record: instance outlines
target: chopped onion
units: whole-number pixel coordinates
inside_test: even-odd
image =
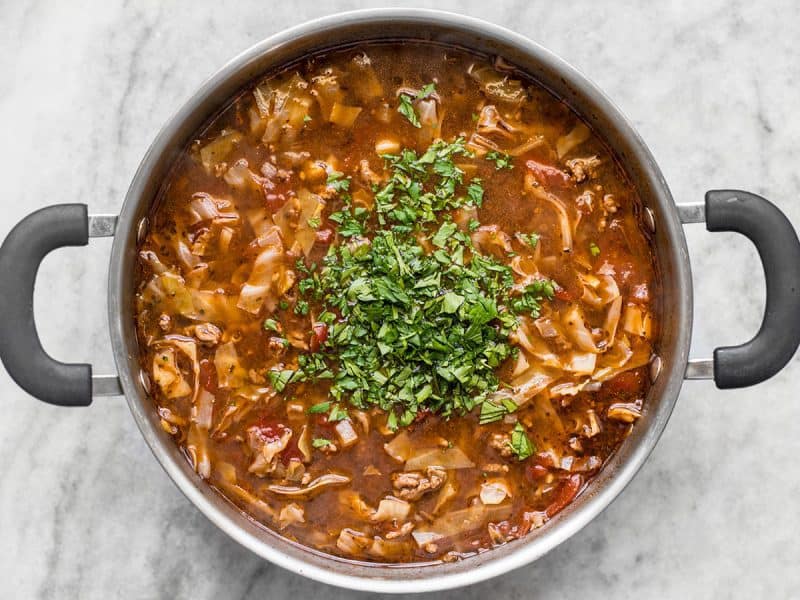
[[[352,425],[351,421],[348,419],[337,421],[334,428],[341,444],[345,448],[350,447],[358,441],[358,436]]]
[[[496,505],[501,503],[508,497],[512,497],[506,480],[491,480],[486,482],[482,483],[480,490],[479,498],[484,505]]]
[[[290,503],[282,508],[278,516],[279,525],[279,529],[283,530],[287,527],[299,523],[305,523],[304,508],[295,503]]]
[[[392,520],[402,520],[406,519],[411,509],[411,505],[405,501],[392,496],[388,496],[380,501],[377,511],[372,515],[371,520],[377,522]]]
[[[329,121],[336,125],[345,128],[351,128],[362,110],[362,107],[351,106],[345,105],[338,102],[334,102],[330,114]]]

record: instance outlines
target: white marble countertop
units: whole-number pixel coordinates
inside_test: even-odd
[[[790,597],[800,586],[800,466],[800,403],[796,393],[800,364],[797,358],[779,376],[755,389],[721,392],[705,381],[686,383],[666,433],[643,470],[620,498],[584,530],[534,565],[467,590],[438,594],[439,598],[710,597]],[[204,79],[237,52],[278,30],[317,16],[378,3],[352,1],[197,2],[130,3],[0,2],[0,163],[2,167],[0,238],[28,212],[50,203],[85,201],[93,212],[117,212],[133,172],[158,129]],[[769,197],[800,227],[800,48],[797,43],[800,16],[793,2],[624,2],[612,7],[596,2],[437,0],[416,4],[459,11],[499,23],[537,40],[580,68],[615,100],[650,145],[678,201],[699,201],[707,188],[744,188]],[[15,387],[4,371],[0,373],[0,466],[0,580],[8,598],[350,598],[351,593],[310,582],[261,560],[228,539],[187,502],[153,459],[121,399],[99,399],[89,409],[67,410],[39,404]],[[93,240],[90,248],[61,250],[44,261],[35,298],[38,323],[46,348],[62,360],[91,361],[99,372],[113,370],[105,316],[105,281],[110,242]],[[745,240],[730,234],[707,234],[700,225],[687,228],[696,288],[694,355],[708,355],[714,346],[740,342],[756,332],[763,307],[764,287],[756,253]]]

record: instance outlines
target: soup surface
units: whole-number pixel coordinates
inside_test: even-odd
[[[136,315],[141,360],[163,428],[172,435],[200,476],[258,522],[299,543],[346,558],[384,562],[455,560],[523,536],[544,524],[572,502],[634,427],[647,392],[659,316],[654,254],[639,198],[607,148],[565,104],[503,62],[440,46],[411,43],[369,46],[330,53],[265,78],[233,99],[179,159],[150,215],[148,232],[139,249]]]

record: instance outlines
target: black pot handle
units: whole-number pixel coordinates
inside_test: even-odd
[[[761,258],[766,282],[766,308],[760,329],[753,339],[739,346],[720,347],[714,350],[713,371],[715,383],[721,389],[746,387],[762,382],[779,372],[792,358],[800,343],[800,242],[792,224],[778,208],[762,197],[748,192],[736,190],[713,190],[707,192],[705,198],[705,219],[708,232],[727,231],[742,233],[753,242]]]
[[[67,364],[55,360],[45,352],[39,339],[33,316],[33,295],[35,280],[41,261],[52,250],[67,246],[84,246],[88,244],[89,222],[87,206],[83,204],[62,204],[44,208],[31,214],[18,223],[7,236],[0,249],[0,357],[9,374],[19,386],[38,399],[51,404],[67,406],[86,406],[92,402],[92,367],[88,364]]]

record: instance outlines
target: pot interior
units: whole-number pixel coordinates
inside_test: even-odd
[[[303,25],[261,42],[230,62],[203,85],[162,130],[145,157],[131,185],[121,213],[110,262],[109,317],[116,362],[131,411],[154,454],[187,497],[226,533],[264,558],[309,577],[337,585],[359,589],[391,592],[428,591],[464,585],[500,574],[534,560],[575,533],[611,502],[638,470],[657,441],[669,417],[680,388],[687,359],[691,321],[691,285],[687,249],[672,198],[653,157],[619,111],[586,79],[558,58],[523,37],[484,22],[445,13],[416,10],[376,10],[343,14]],[[137,232],[174,161],[198,131],[253,79],[312,54],[349,45],[392,40],[422,41],[460,47],[491,56],[500,55],[565,101],[608,143],[638,190],[643,203],[652,211],[656,225],[655,241],[661,281],[661,329],[658,347],[663,367],[646,400],[642,417],[620,449],[573,503],[540,529],[519,540],[463,561],[431,565],[411,564],[394,566],[360,563],[327,555],[293,543],[251,520],[198,477],[169,435],[160,427],[158,416],[140,381],[133,313]]]

